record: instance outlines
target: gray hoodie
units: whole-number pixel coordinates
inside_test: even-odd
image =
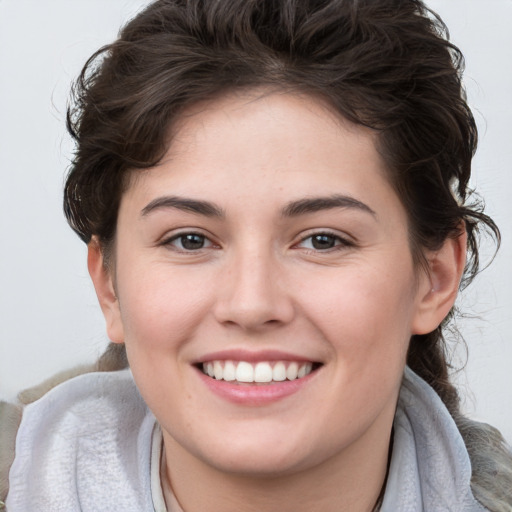
[[[116,510],[127,512],[154,511],[153,496],[161,490],[151,489],[151,450],[156,421],[138,393],[129,370],[112,372],[90,373],[74,378],[54,388],[33,404],[26,406],[16,440],[16,455],[9,477],[10,488],[6,503],[8,512],[110,512]],[[439,397],[421,378],[406,367],[395,418],[393,451],[381,512],[481,512],[487,510],[473,496],[470,485],[471,463],[463,440],[452,418]]]

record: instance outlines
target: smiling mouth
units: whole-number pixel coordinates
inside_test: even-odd
[[[267,384],[297,380],[305,377],[319,368],[322,364],[310,362],[271,361],[273,362],[261,361],[256,363],[252,363],[244,361],[218,360],[201,363],[197,366],[206,375],[214,379],[234,383],[253,384]]]

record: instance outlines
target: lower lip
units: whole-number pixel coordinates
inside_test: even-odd
[[[269,404],[283,399],[296,393],[311,381],[314,376],[319,370],[316,370],[304,377],[290,381],[285,381],[268,384],[240,384],[221,380],[217,380],[206,375],[202,371],[197,369],[199,376],[208,388],[215,394],[233,403],[250,406],[257,406]]]

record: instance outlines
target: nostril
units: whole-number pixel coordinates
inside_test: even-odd
[[[294,316],[293,306],[286,303],[288,298],[270,298],[266,301],[260,300],[237,300],[234,298],[228,302],[219,303],[213,311],[218,322],[226,326],[237,326],[245,330],[258,330],[283,325],[291,321]]]

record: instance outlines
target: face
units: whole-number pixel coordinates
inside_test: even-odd
[[[118,220],[113,281],[117,300],[105,308],[110,338],[126,344],[130,364],[139,389],[163,428],[166,450],[222,471],[265,474],[301,471],[349,453],[364,454],[390,432],[410,335],[417,331],[428,279],[414,268],[409,245],[406,213],[388,180],[371,131],[337,118],[316,98],[283,94],[230,96],[197,106],[187,112],[175,128],[171,146],[161,165],[138,173],[122,199]]]

